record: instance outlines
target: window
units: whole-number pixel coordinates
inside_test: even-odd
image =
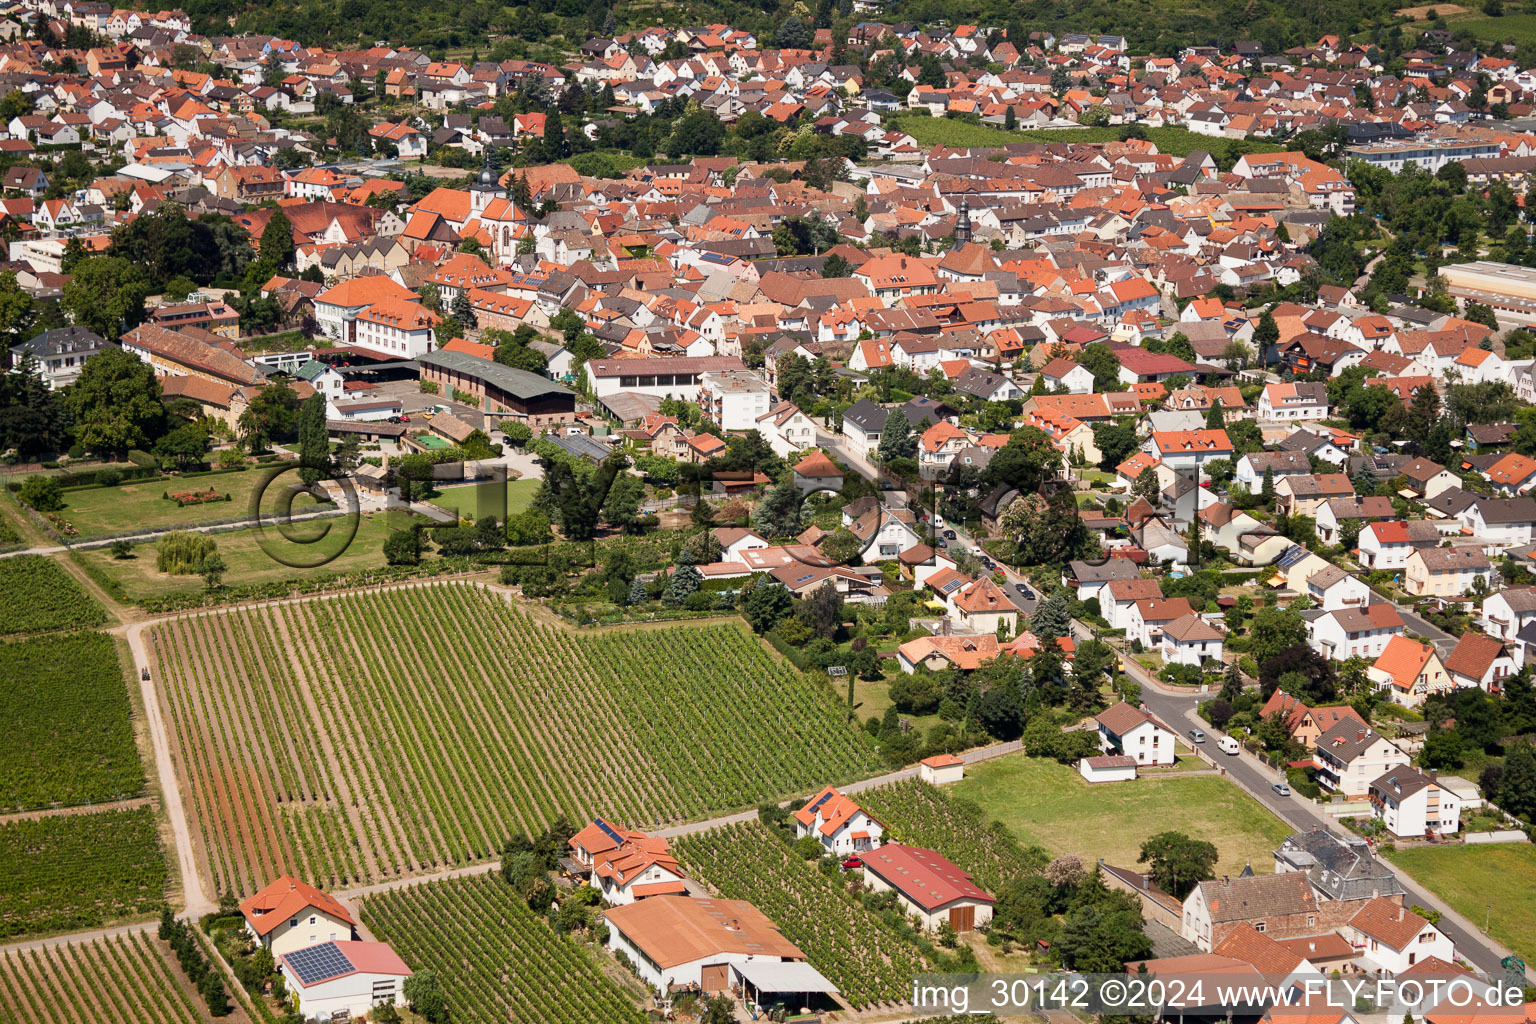
[[[309,924],[313,926],[317,923],[317,915],[312,915],[310,919]]]
[[[298,918],[294,918],[290,920],[289,927],[297,927],[298,923]]]
[[[1261,920],[1254,923],[1254,927],[1255,931],[1262,933],[1267,930],[1267,923]]]

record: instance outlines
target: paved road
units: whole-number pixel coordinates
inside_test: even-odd
[[[1340,832],[1335,819],[1301,796],[1282,797],[1270,787],[1283,776],[1246,752],[1239,755],[1218,758],[1218,764],[1225,769],[1229,778],[1288,825],[1300,832],[1320,827]],[[1383,858],[1383,862],[1397,875],[1405,890],[1407,905],[1415,904],[1440,911],[1443,916],[1439,926],[1454,942],[1458,955],[1486,973],[1503,977],[1499,961],[1509,953],[1436,896],[1421,887],[1402,871]],[[1142,700],[1153,714],[1181,735],[1187,735],[1189,729],[1198,727],[1210,732],[1210,726],[1196,716],[1196,706],[1205,695],[1170,691],[1162,687],[1140,664],[1122,655],[1122,668],[1142,685]]]

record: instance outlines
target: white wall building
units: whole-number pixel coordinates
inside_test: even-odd
[[[288,989],[297,998],[300,1014],[307,1019],[331,1020],[333,1014],[344,1011],[356,1018],[381,1005],[404,1006],[403,983],[413,972],[387,943],[337,940],[287,953],[278,958],[278,967]]]

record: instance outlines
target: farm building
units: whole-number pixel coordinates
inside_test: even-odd
[[[1127,781],[1134,780],[1137,776],[1137,764],[1134,758],[1121,754],[1092,756],[1081,759],[1078,764],[1078,769],[1081,776],[1090,783]]]
[[[275,957],[323,942],[352,939],[355,922],[345,908],[330,895],[285,874],[240,904],[241,913],[245,917],[247,930],[262,945],[270,950]]]
[[[669,986],[698,985],[706,991],[724,991],[730,987],[730,964],[776,964],[805,961],[805,954],[779,932],[778,928],[752,904],[744,901],[691,898],[671,895],[647,899],[605,911],[604,916],[609,926],[609,949],[625,955],[645,982],[664,991]],[[827,990],[832,990],[831,983],[822,978]]]
[[[931,930],[946,922],[957,932],[971,931],[991,918],[995,901],[992,896],[977,886],[968,874],[935,851],[898,844],[888,844],[862,857],[866,881],[872,890],[878,892],[895,889],[905,910],[919,919],[923,928]]]
[[[403,1005],[404,979],[413,973],[389,945],[381,942],[338,941],[326,942],[287,953],[278,958],[278,966],[290,992],[297,998],[300,1015],[307,1019],[329,1020],[341,1010],[355,1019],[379,1005]]]
[[[880,846],[885,826],[832,786],[827,786],[794,815],[797,838],[814,835],[828,853],[843,855],[860,853]]]
[[[459,390],[468,393],[485,411],[511,413],[533,427],[568,422],[575,420],[575,394],[568,388],[537,374],[507,366],[469,354],[446,350],[426,353],[418,359],[422,380],[438,384],[445,396]]]
[[[954,754],[939,754],[922,760],[919,765],[919,777],[924,781],[934,785],[940,785],[961,781],[964,776],[964,760]]]

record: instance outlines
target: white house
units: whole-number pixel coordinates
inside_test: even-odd
[[[1182,598],[1157,598],[1137,601],[1128,609],[1123,617],[1125,633],[1128,640],[1139,641],[1145,648],[1160,648],[1162,644],[1162,632],[1165,627],[1183,616],[1195,613],[1188,599]]]
[[[946,923],[957,932],[971,931],[990,920],[995,902],[992,896],[976,885],[971,876],[935,851],[899,844],[888,844],[862,858],[866,885],[874,892],[894,890],[906,915],[917,918],[923,930],[933,930]]]
[[[1329,409],[1326,385],[1321,383],[1293,382],[1269,384],[1265,387],[1257,402],[1257,415],[1260,420],[1295,422],[1324,420],[1328,418]]]
[[[1223,459],[1230,460],[1235,450],[1225,430],[1191,430],[1153,432],[1144,449],[1157,455],[1165,465],[1176,471],[1186,469],[1198,469],[1210,462]]]
[[[343,1011],[355,1020],[379,1005],[405,1005],[404,982],[413,972],[387,943],[346,940],[327,942],[286,953],[277,958],[277,965],[288,989],[296,998],[300,1015],[307,1019],[329,1020]]]
[[[862,543],[861,556],[866,563],[896,559],[903,552],[922,542],[923,538],[915,530],[915,519],[910,512],[904,509],[895,511],[879,506],[870,510],[850,524],[849,528]]]
[[[1309,598],[1325,611],[1334,611],[1350,608],[1363,608],[1368,604],[1371,592],[1368,586],[1357,577],[1349,574],[1337,566],[1331,564],[1309,575],[1305,589]]]
[[[1113,629],[1127,629],[1131,611],[1139,601],[1163,598],[1159,580],[1136,578],[1132,579],[1113,579],[1100,589],[1098,598],[1102,615]],[[1111,563],[1119,561],[1130,561],[1127,559],[1112,559]]]
[[[827,853],[842,856],[864,853],[880,846],[885,826],[866,812],[855,802],[831,786],[827,786],[794,814],[797,838],[814,835]]]
[[[1349,797],[1362,798],[1366,796],[1371,782],[1389,770],[1407,765],[1410,761],[1407,754],[1371,729],[1352,719],[1344,719],[1321,735],[1314,745],[1315,760],[1318,766],[1317,780],[1324,789]]]
[[[1459,829],[1460,799],[1456,794],[1440,786],[1434,773],[1426,775],[1409,766],[1403,766],[1389,771],[1371,783],[1368,793],[1374,816],[1380,819],[1394,836],[1401,838],[1418,838],[1427,834],[1446,835],[1455,834]]]
[[[781,934],[777,926],[750,902],[665,895],[606,910],[603,916],[609,926],[608,948],[616,954],[622,953],[646,985],[665,991],[669,985],[703,987],[708,991],[728,990],[725,964],[804,962],[805,954]]]
[[[1165,663],[1190,665],[1200,667],[1210,659],[1219,665],[1222,657],[1223,633],[1198,615],[1190,614],[1174,620],[1162,628],[1162,651]]]
[[[759,428],[759,419],[769,414],[771,392],[767,383],[749,370],[704,371],[700,376],[697,397],[698,403],[708,417],[724,430],[750,430]]]
[[[1093,392],[1094,386],[1093,374],[1078,363],[1062,358],[1050,360],[1039,372],[1046,387],[1053,391],[1064,387],[1069,394],[1089,394]]]
[[[813,447],[816,442],[816,429],[813,421],[797,406],[788,401],[780,403],[757,418],[756,428],[777,454],[784,459],[793,453]]]
[[[1461,634],[1452,653],[1445,658],[1444,664],[1452,682],[1458,688],[1478,687],[1488,692],[1497,693],[1501,691],[1506,680],[1520,669],[1509,646],[1496,639],[1474,631],[1468,631]]]
[[[589,872],[591,885],[598,890],[604,900],[613,905],[626,905],[642,899],[665,895],[686,894],[685,873],[670,852],[667,840],[597,818],[569,840],[573,861]]]
[[[1491,636],[1502,641],[1513,641],[1525,626],[1536,620],[1536,587],[1527,586],[1504,589],[1483,599],[1481,626]]]
[[[1421,520],[1407,521],[1393,520],[1369,523],[1361,531],[1356,542],[1360,562],[1365,568],[1386,571],[1399,571],[1405,569],[1408,557],[1416,548],[1437,546],[1441,535],[1433,523]]]
[[[1428,695],[1453,689],[1455,685],[1440,659],[1436,649],[1403,636],[1390,638],[1382,653],[1367,671],[1370,680],[1389,693],[1394,702],[1406,707],[1418,707]]]
[[[956,755],[945,753],[926,758],[919,762],[919,779],[934,785],[941,785],[961,781],[964,776],[964,760]]]
[[[277,956],[328,941],[343,941],[352,939],[355,922],[346,909],[333,897],[297,879],[284,875],[239,904],[248,933],[261,945]]]
[[[1097,716],[1101,750],[1107,754],[1122,754],[1134,758],[1138,765],[1169,765],[1175,763],[1176,758],[1174,733],[1144,710],[1122,701]]]
[[[1525,497],[1497,499],[1484,497],[1479,499],[1457,514],[1457,520],[1487,548],[1503,548],[1530,544],[1533,540],[1533,531],[1536,527],[1536,499]]]
[[[1366,971],[1395,975],[1432,956],[1451,964],[1455,957],[1454,944],[1446,935],[1428,921],[1399,903],[1384,897],[1376,897],[1364,904],[1341,932],[1359,952],[1359,966]]]
[[[843,413],[843,433],[849,449],[859,457],[872,460],[887,417],[892,412],[866,399],[862,399]]]
[[[1382,654],[1392,637],[1403,635],[1405,624],[1393,605],[1384,602],[1360,607],[1349,607],[1328,611],[1318,610],[1305,613],[1310,646],[1326,659],[1344,662],[1353,656],[1374,660]]]

